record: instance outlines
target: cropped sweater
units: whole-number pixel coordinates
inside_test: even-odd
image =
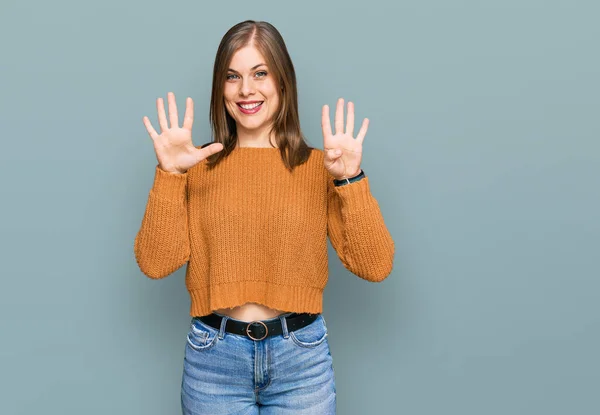
[[[203,160],[183,174],[170,173],[156,167],[143,218],[134,242],[134,254],[140,270],[147,276],[154,279],[164,278],[187,263],[185,283],[191,298],[190,316],[202,316],[220,308],[228,308],[252,302],[291,312],[321,313],[323,292],[328,280],[327,236],[345,268],[362,279],[373,282],[382,281],[391,273],[395,251],[394,242],[385,224],[377,201],[371,193],[368,177],[340,186],[335,186],[331,175],[324,167],[322,150],[313,147],[308,160],[290,172],[284,165],[278,148],[237,147],[211,171]]]

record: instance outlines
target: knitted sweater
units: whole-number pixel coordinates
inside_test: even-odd
[[[321,313],[323,292],[328,280],[327,236],[345,268],[366,281],[379,282],[386,278],[392,270],[395,249],[393,240],[385,224],[377,202],[370,191],[368,177],[342,186],[335,186],[331,175],[324,167],[322,150],[313,147],[309,160],[292,171],[286,170],[278,148],[237,147],[211,171],[203,160],[183,174],[168,173],[156,166],[154,180],[140,227],[134,241],[134,253],[138,266],[145,275],[154,279],[166,277],[187,263],[185,282],[191,298],[190,316],[203,316],[219,308],[228,308],[252,302],[287,311]]]

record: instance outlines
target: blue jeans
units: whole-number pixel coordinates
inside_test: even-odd
[[[271,336],[259,341],[255,341],[246,336],[224,332],[227,316],[223,316],[220,329],[215,329],[196,318],[192,318],[186,344],[181,390],[181,405],[183,415],[248,415],[252,414],[273,415],[330,415],[336,413],[336,392],[332,359],[327,338],[326,322],[321,314],[311,324],[289,333],[283,317],[292,313],[287,313],[269,320],[281,319],[284,334]]]

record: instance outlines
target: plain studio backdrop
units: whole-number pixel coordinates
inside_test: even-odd
[[[541,1],[537,0],[392,2],[388,1],[251,2],[149,1],[2,1],[0,8],[0,78],[1,164],[0,413],[8,415],[35,414],[177,414],[186,335],[189,327],[189,297],[184,285],[185,267],[159,282],[142,275],[133,256],[133,241],[141,222],[156,163],[153,147],[141,120],[145,114],[157,125],[155,99],[174,90],[180,112],[188,95],[195,100],[194,144],[210,141],[208,115],[213,61],[219,41],[229,27],[245,19],[268,20],[282,32],[297,70],[301,124],[309,143],[321,149],[320,106],[334,106],[338,96],[356,102],[356,123],[369,116],[371,124],[364,143],[363,166],[396,245],[395,269],[383,283],[367,283],[344,269],[330,245],[330,279],[323,299],[336,378],[339,414],[579,415],[600,413],[597,395],[600,383],[600,266],[599,24],[600,5],[591,1]]]

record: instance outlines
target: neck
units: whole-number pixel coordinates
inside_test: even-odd
[[[263,128],[261,131],[252,131],[241,129],[238,126],[236,134],[237,136],[237,147],[272,147],[276,146],[275,141],[274,134],[268,134],[268,127]]]

